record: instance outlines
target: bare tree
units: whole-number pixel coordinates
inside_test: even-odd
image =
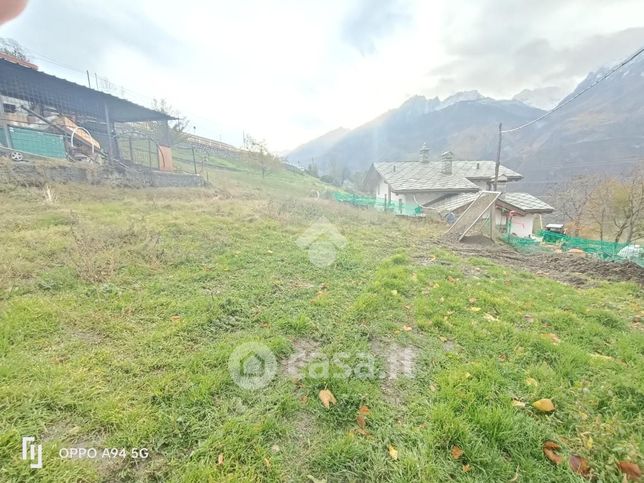
[[[189,123],[188,119],[175,109],[164,99],[153,99],[153,108],[158,111],[162,112],[177,119],[168,122],[162,121],[153,121],[145,123],[148,131],[152,133],[152,138],[158,142],[167,143],[171,146],[181,143],[186,139],[186,135],[185,131]]]
[[[619,188],[615,191],[614,198],[614,224],[616,228],[615,238],[615,242],[619,242],[623,235],[625,238],[625,242],[629,243],[644,236],[644,163],[641,163],[635,167],[627,180],[623,182]]]
[[[644,164],[640,164],[624,179],[613,177],[606,178],[590,177],[577,178],[565,186],[558,187],[559,193],[555,195],[558,200],[556,204],[564,215],[573,225],[577,234],[578,227],[585,223],[590,223],[596,227],[602,241],[608,236],[612,237],[615,244],[623,240],[628,244],[644,235]]]
[[[13,56],[23,61],[30,62],[30,58],[29,58],[21,44],[13,39],[9,38],[0,38],[0,51]]]
[[[264,179],[270,168],[279,164],[279,160],[268,151],[265,140],[259,140],[244,132],[243,141],[244,150],[248,153],[248,159],[250,163],[258,166],[262,173],[262,177]]]
[[[561,213],[567,222],[572,226],[572,236],[578,236],[583,223],[586,218],[594,190],[597,185],[597,179],[592,176],[578,176],[566,182],[557,184],[552,187],[549,193],[554,205]]]

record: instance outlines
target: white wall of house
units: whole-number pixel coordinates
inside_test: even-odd
[[[512,217],[510,233],[520,237],[527,237],[533,233],[535,214],[529,213],[524,215],[517,215]],[[498,208],[496,210],[496,224],[505,226],[507,222],[507,219],[504,213]]]

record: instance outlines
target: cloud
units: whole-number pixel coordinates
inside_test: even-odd
[[[411,17],[411,6],[407,0],[383,0],[376,3],[370,0],[359,0],[355,7],[345,19],[342,26],[342,36],[347,42],[358,50],[363,56],[376,53],[377,43],[381,40],[393,34],[396,30],[410,23]]]
[[[239,0],[235,2],[204,0],[163,1],[155,0],[32,0],[22,16],[2,26],[2,36],[12,37],[41,56],[34,59],[46,71],[85,84],[86,69],[125,87],[132,101],[149,104],[144,98],[164,98],[196,124],[200,134],[238,144],[243,130],[268,141],[270,147],[279,150],[294,146],[340,125],[354,127],[396,106],[414,94],[445,97],[461,90],[477,89],[492,97],[510,97],[522,90],[554,85],[570,90],[591,70],[625,57],[644,40],[644,8],[639,0],[537,0],[327,0],[323,2]],[[73,73],[42,60],[42,56],[73,69]]]
[[[644,44],[644,27],[638,26],[609,32],[592,33],[593,25],[584,25],[583,7],[589,7],[588,3],[569,4],[565,2],[550,2],[534,3],[503,0],[482,8],[469,18],[464,19],[454,15],[449,19],[452,29],[466,30],[468,35],[449,35],[444,38],[444,44],[451,61],[429,68],[428,78],[434,82],[429,91],[444,95],[455,90],[478,89],[489,95],[497,97],[510,97],[522,89],[543,87],[553,85],[570,90],[590,72],[603,66],[613,64],[629,55]],[[601,17],[600,6],[594,5],[595,15]],[[572,19],[579,15],[579,21],[575,24]],[[630,22],[619,22],[625,26]]]
[[[37,52],[46,52],[47,56],[62,64],[79,64],[100,71],[100,66],[103,55],[116,47],[124,47],[158,60],[176,58],[178,41],[171,29],[166,30],[152,21],[136,2],[121,0],[111,0],[107,2],[91,2],[77,0],[37,1],[32,0],[23,15],[10,24],[11,29],[20,32],[20,40],[28,47]]]

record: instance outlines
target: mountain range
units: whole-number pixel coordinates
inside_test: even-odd
[[[498,100],[483,96],[477,91],[460,92],[443,100],[415,95],[399,106],[354,129],[339,128],[302,145],[287,154],[289,162],[303,166],[315,164],[321,173],[333,173],[346,168],[353,172],[366,170],[373,162],[417,160],[420,147],[426,143],[435,159],[444,151],[451,150],[457,159],[495,159],[498,140],[498,124],[502,121],[504,130],[517,127],[542,116],[546,111],[535,106],[552,107],[563,93],[557,87],[522,91],[511,100]],[[582,174],[592,173],[625,174],[644,157],[644,55],[546,118],[518,131],[504,134],[501,158],[503,164],[522,173],[525,179],[515,187],[538,194],[545,193],[552,184]],[[568,96],[556,104],[561,105],[606,74],[607,68],[589,74]]]

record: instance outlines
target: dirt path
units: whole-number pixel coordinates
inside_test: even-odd
[[[484,237],[465,238],[463,242],[439,240],[439,244],[462,255],[486,257],[504,264],[530,271],[534,273],[577,286],[587,285],[594,279],[599,279],[615,281],[632,281],[644,286],[644,269],[635,263],[629,262],[618,263],[599,260],[590,256],[577,254],[548,252],[519,252],[501,242],[495,243]]]

